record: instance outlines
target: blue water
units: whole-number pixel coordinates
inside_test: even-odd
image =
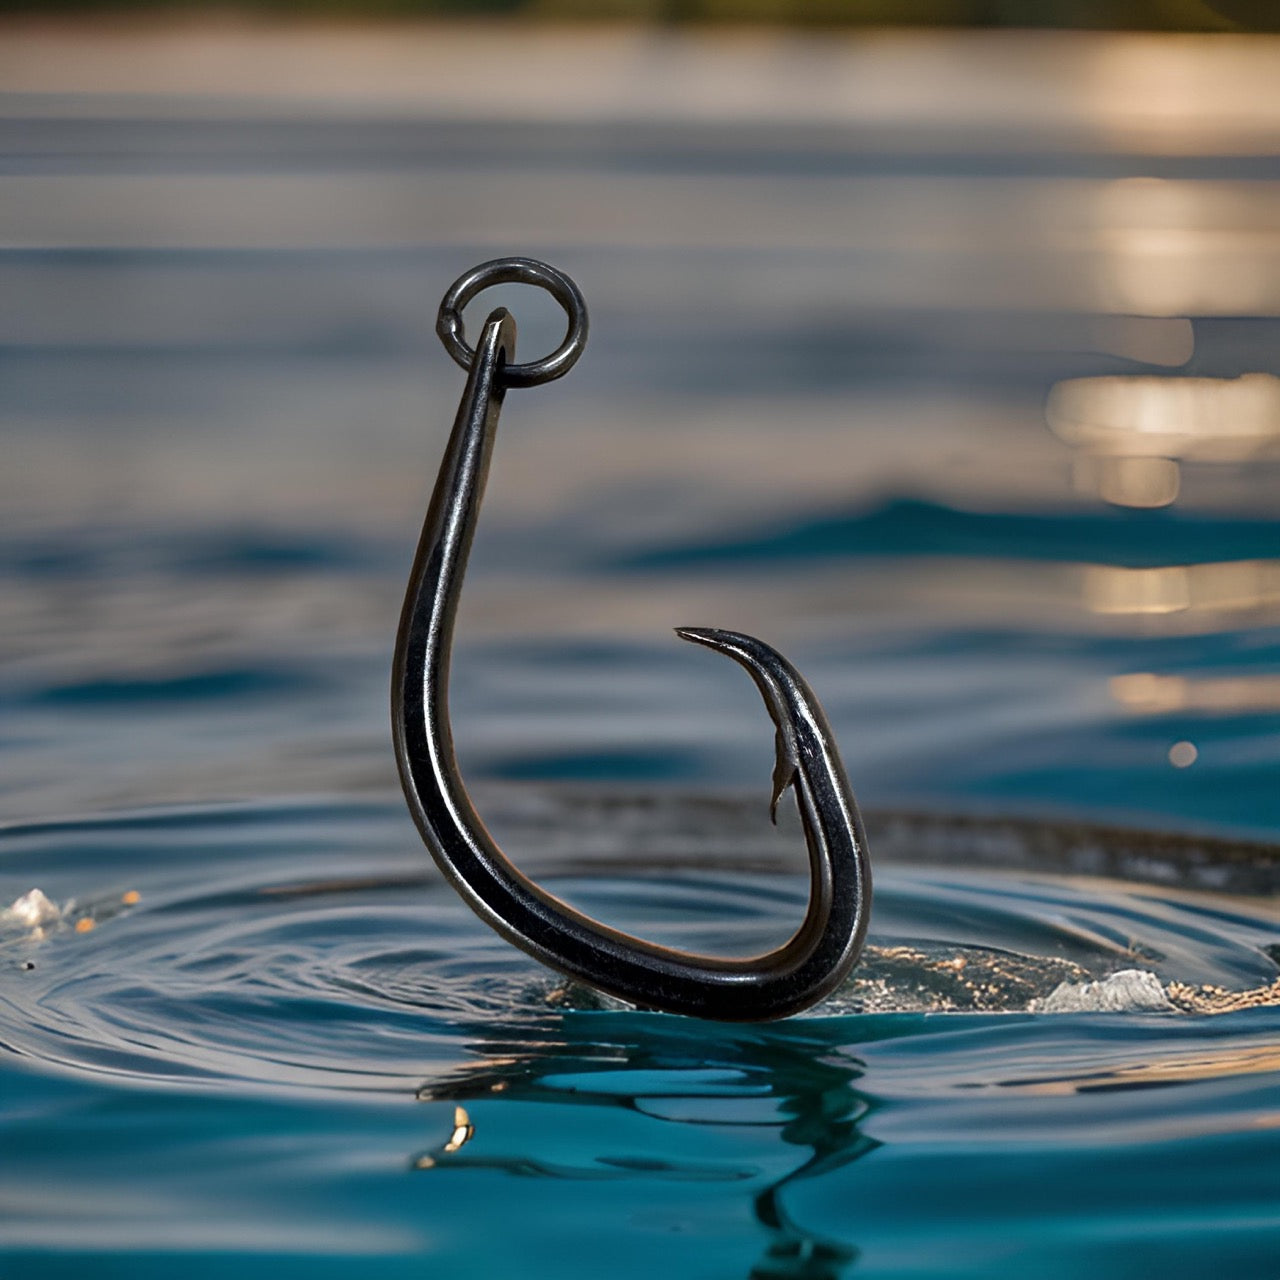
[[[2,135],[7,178],[58,177],[7,214],[0,333],[0,911],[38,887],[56,913],[40,926],[0,915],[0,1276],[388,1276],[987,1277],[1275,1277],[1280,1253],[1280,934],[1280,542],[1271,423],[1242,444],[1232,412],[1178,443],[1178,500],[1158,509],[1103,501],[1086,456],[1046,425],[1045,401],[1064,379],[1111,376],[1217,379],[1280,372],[1273,157],[1047,138],[1029,149],[961,135],[935,145],[781,132],[757,149],[745,132],[612,125],[562,134],[510,122],[408,126],[400,119],[198,118],[170,105],[123,116],[70,100],[0,104],[36,123]],[[825,703],[871,826],[878,887],[868,954],[848,986],[809,1014],[772,1027],[728,1028],[614,1007],[564,983],[491,935],[440,881],[396,794],[386,709],[390,652],[404,576],[460,380],[432,337],[435,298],[469,264],[518,249],[574,273],[593,308],[588,354],[565,382],[509,396],[461,620],[453,700],[460,753],[495,835],[532,874],[611,923],[686,947],[741,954],[782,940],[804,911],[800,836],[766,822],[772,732],[741,674],[675,642],[671,625],[716,625],[758,632],[793,658]],[[520,195],[549,173],[577,203],[621,191],[646,214],[647,239],[529,236]],[[1041,1012],[1054,989],[1136,969],[1227,1012]],[[317,245],[308,193],[267,198],[254,183],[281,173],[368,195]],[[182,182],[258,213],[224,242]],[[1238,232],[1257,261],[1250,311],[1217,263]],[[693,236],[666,202],[673,181],[726,231],[721,245]],[[554,344],[555,313],[515,294],[525,352]],[[788,217],[736,237],[737,210],[768,198]],[[848,205],[845,241],[817,221],[833,192]],[[422,229],[409,243],[382,219],[400,200]],[[1125,201],[1170,191],[1144,225]],[[41,242],[42,210],[69,233]],[[414,206],[401,178],[441,200]]]
[[[1058,981],[1138,964],[1167,980],[1248,989],[1275,977],[1280,915],[1271,904],[1038,875],[882,865],[871,945],[859,979],[824,1007],[780,1025],[735,1030],[669,1016],[603,1009],[482,929],[414,849],[396,806],[348,803],[210,809],[18,827],[7,834],[4,874],[17,882],[40,877],[69,909],[43,942],[11,930],[0,950],[7,971],[0,1037],[9,1055],[3,1099],[7,1264],[19,1274],[224,1274],[234,1266],[292,1275],[417,1274],[425,1264],[463,1274],[563,1275],[607,1259],[611,1273],[641,1276],[664,1264],[683,1274],[840,1275],[855,1262],[871,1274],[1201,1274],[1229,1260],[1246,1275],[1265,1275],[1280,1245],[1275,1125],[1280,1006],[1219,1015],[1027,1013]],[[531,867],[559,892],[621,925],[699,949],[728,951],[775,941],[804,909],[800,877],[724,870],[727,854],[657,877],[603,874],[535,842]],[[961,957],[984,976],[967,994],[950,967]],[[69,901],[61,895],[89,882],[100,896]],[[859,1011],[887,995],[896,1012]]]

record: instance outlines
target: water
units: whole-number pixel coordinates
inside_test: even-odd
[[[1165,981],[1250,990],[1275,978],[1280,916],[1271,903],[1079,879],[881,863],[872,945],[854,983],[807,1016],[764,1028],[713,1028],[676,1017],[605,1009],[500,942],[425,867],[393,805],[316,803],[131,815],[15,828],[7,839],[6,878],[42,878],[66,913],[42,940],[11,926],[0,945],[6,976],[0,1040],[11,1055],[3,1101],[8,1260],[20,1272],[222,1273],[234,1264],[289,1274],[417,1273],[425,1263],[472,1274],[556,1275],[606,1256],[619,1275],[643,1275],[673,1256],[681,1274],[841,1275],[856,1261],[872,1274],[1020,1272],[1130,1274],[1135,1263],[1190,1277],[1231,1258],[1247,1274],[1263,1274],[1280,1241],[1274,1127],[1280,1005],[1199,1017],[1173,1013],[1028,1014],[1056,985],[1139,964]],[[613,922],[690,947],[726,952],[776,942],[803,912],[803,877],[768,871],[770,841],[758,842],[752,872],[731,871],[730,817],[667,875],[606,874],[550,837],[551,819],[577,806],[574,794],[544,797],[541,823],[524,806],[526,864],[559,892]],[[627,810],[633,840],[669,845],[707,821],[696,805]],[[99,896],[63,899],[89,882]]]
[[[1280,595],[1274,505],[1279,240],[1260,48],[1044,42],[1025,51],[1039,78],[1016,111],[983,43],[879,46],[881,111],[829,128],[783,110],[788,68],[836,54],[777,49],[778,120],[678,122],[633,79],[598,121],[527,103],[487,117],[438,66],[440,102],[257,97],[129,97],[105,67],[97,96],[68,96],[58,79],[3,97],[0,352],[0,762],[0,909],[38,887],[49,919],[0,917],[0,1273],[412,1275],[949,1276],[1273,1276],[1280,1251],[1280,924],[1274,844],[1280,832]],[[794,821],[767,825],[770,726],[741,674],[672,640],[677,623],[754,630],[788,653],[824,700],[871,824],[878,888],[868,955],[847,987],[808,1015],[772,1027],[722,1028],[612,1006],[560,981],[490,935],[439,880],[396,795],[386,710],[391,640],[409,557],[460,380],[431,335],[435,299],[470,264],[513,249],[544,256],[576,275],[592,306],[592,343],[570,379],[509,397],[460,625],[454,710],[462,760],[495,835],[532,874],[607,921],[680,946],[739,954],[780,941],[803,913],[803,854]],[[1055,991],[1145,973],[1163,1008],[1050,1013]],[[655,43],[676,96],[738,56]],[[950,107],[892,105],[922,59],[957,78]],[[555,312],[515,294],[523,352],[555,343]]]

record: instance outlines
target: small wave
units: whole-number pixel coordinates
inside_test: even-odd
[[[558,1018],[608,1004],[564,983],[488,931],[434,873],[412,829],[393,806],[298,806],[138,814],[9,831],[0,862],[0,886],[15,888],[0,926],[0,1042],[16,1054],[65,1069],[138,1078],[217,1080],[252,1087],[380,1091],[418,1088],[423,1078],[454,1069],[478,1040],[529,1046],[555,1038]],[[847,986],[801,1021],[844,1020],[849,1039],[876,1039],[876,1017],[1026,1012],[1061,988],[1102,981],[1140,958],[1165,991],[1216,988],[1238,996],[1275,980],[1277,964],[1264,948],[1277,934],[1274,918],[1202,897],[1020,872],[951,872],[921,866],[881,871],[871,942]],[[558,893],[622,928],[681,947],[728,955],[777,944],[803,915],[804,880],[766,870],[728,872],[715,856],[699,871],[697,843],[660,877],[621,870],[643,860],[637,849],[581,870],[537,853],[538,806],[526,797],[498,817],[526,819],[535,853],[521,860]]]

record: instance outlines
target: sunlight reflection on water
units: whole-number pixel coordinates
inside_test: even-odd
[[[127,1265],[131,1276],[469,1273],[561,1276],[603,1256],[611,1274],[866,1275],[1269,1275],[1276,1252],[1276,1009],[1230,1003],[1274,983],[1278,959],[1271,846],[1203,840],[1201,832],[1280,834],[1280,602],[1275,511],[1280,245],[1276,41],[1040,36],[789,37],[589,31],[249,29],[230,26],[93,31],[21,29],[0,40],[0,440],[0,815],[0,926],[2,1264],[34,1276]],[[667,628],[706,624],[755,630],[792,656],[824,700],[886,863],[867,963],[840,1002],[778,1027],[739,1029],[596,1007],[484,931],[436,877],[393,793],[385,688],[403,578],[460,382],[433,335],[436,298],[463,268],[507,251],[544,256],[577,277],[592,308],[592,343],[569,380],[509,397],[461,620],[454,715],[467,776],[495,788],[494,834],[611,918],[677,942],[727,949],[781,936],[800,914],[798,890],[773,859],[800,847],[765,824],[770,728],[737,676],[680,651]],[[1031,1013],[1054,988],[1130,968],[1222,1013]],[[557,315],[514,293],[524,355],[556,344]],[[707,795],[751,785],[758,807]]]

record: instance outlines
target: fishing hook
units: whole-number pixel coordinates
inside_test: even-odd
[[[807,1008],[835,990],[856,963],[864,943],[871,900],[870,869],[863,826],[830,728],[813,692],[785,658],[757,638],[723,630],[681,627],[675,634],[735,659],[753,678],[777,731],[771,814],[786,788],[793,787],[810,859],[810,896],[805,918],[789,941],[767,954],[747,959],[709,957],[677,951],[627,935],[574,910],[522,874],[496,846],[468,797],[456,760],[448,704],[450,657],[459,596],[484,490],[498,418],[507,389],[544,383],[567,373],[583,350],[589,328],[585,303],[572,279],[532,258],[506,258],[479,265],[456,281],[441,303],[436,332],[468,377],[427,513],[410,578],[396,642],[392,688],[393,737],[401,781],[417,828],[449,882],[482,919],[505,938],[555,970],[642,1007],[726,1021],[752,1022],[780,1018]],[[460,312],[483,289],[504,282],[541,286],[555,297],[569,317],[566,337],[555,353],[535,363],[515,364],[516,326],[503,307],[490,313],[474,351],[467,345]]]

